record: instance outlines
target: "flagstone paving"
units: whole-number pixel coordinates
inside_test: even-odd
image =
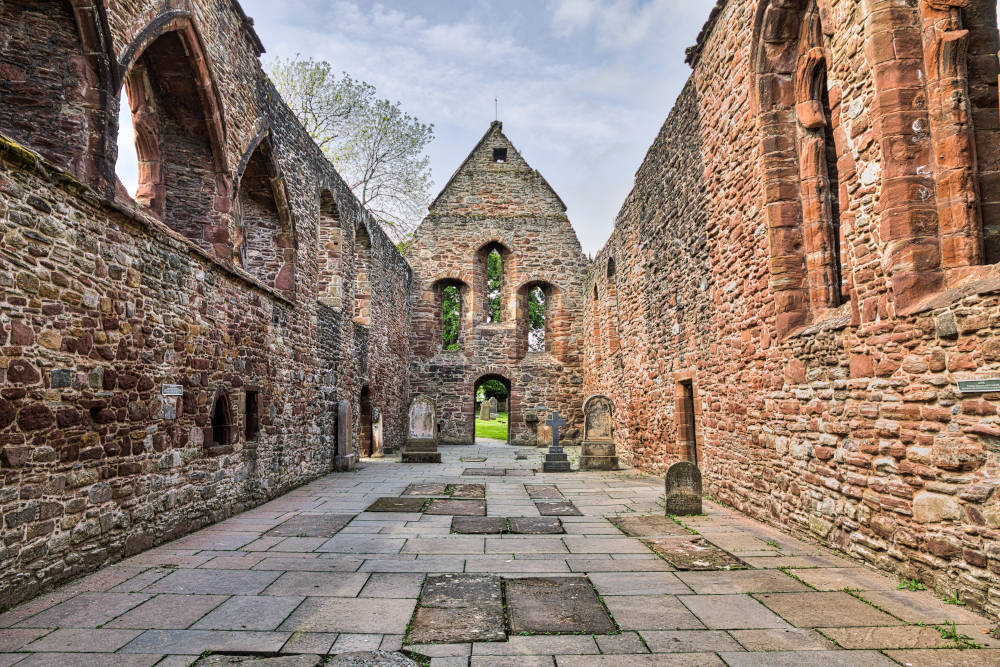
[[[706,500],[706,515],[672,520],[662,515],[662,480],[629,471],[539,474],[543,450],[481,443],[471,447],[442,447],[442,464],[401,464],[391,459],[361,461],[357,472],[332,474],[256,508],[123,561],[0,614],[0,666],[111,665],[176,667],[193,664],[204,653],[340,655],[356,651],[407,651],[435,667],[645,665],[1000,665],[1000,642],[986,634],[992,623],[964,607],[944,604],[929,591],[898,590],[897,581],[823,547],[787,535]],[[719,565],[699,571],[674,553],[719,555]]]

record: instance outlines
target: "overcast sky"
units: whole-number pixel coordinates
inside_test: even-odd
[[[334,67],[375,85],[379,96],[401,101],[403,109],[435,127],[436,139],[429,147],[435,196],[494,119],[494,97],[500,98],[503,129],[533,167],[539,170],[562,197],[585,252],[593,253],[603,245],[612,230],[614,217],[631,187],[634,174],[691,71],[682,61],[685,48],[692,45],[716,0],[386,0],[378,3],[359,0],[240,0],[268,51],[262,58],[301,56],[330,61]],[[123,155],[121,171],[128,172],[129,156]],[[132,142],[129,131],[122,132],[122,141]],[[131,188],[133,179],[122,173],[123,180]]]

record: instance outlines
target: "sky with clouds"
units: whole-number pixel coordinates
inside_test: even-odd
[[[378,2],[355,0],[240,0],[268,51],[263,58],[301,56],[330,61],[333,67],[374,84],[380,96],[400,101],[405,110],[435,127],[436,138],[429,148],[435,196],[494,119],[494,98],[499,98],[504,130],[532,166],[543,174],[564,200],[585,252],[594,253],[611,234],[614,218],[632,184],[634,174],[691,71],[682,61],[685,48],[692,45],[716,0],[385,0]]]

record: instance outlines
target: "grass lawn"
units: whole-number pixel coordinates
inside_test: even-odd
[[[508,417],[507,413],[498,412],[497,419],[486,421],[476,418],[475,427],[475,434],[477,438],[484,437],[507,441],[507,429]]]

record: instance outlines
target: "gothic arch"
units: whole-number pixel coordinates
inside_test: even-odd
[[[343,305],[343,266],[342,258],[344,237],[340,209],[334,196],[330,189],[324,187],[319,194],[317,225],[317,299],[326,306],[340,309]]]
[[[168,225],[212,254],[224,260],[232,259],[232,247],[228,216],[230,212],[232,187],[225,142],[226,133],[220,98],[201,38],[189,12],[177,10],[164,13],[152,21],[124,51],[118,67],[122,77],[116,90],[125,87],[133,120],[139,164],[139,186],[135,198],[137,202]]]

